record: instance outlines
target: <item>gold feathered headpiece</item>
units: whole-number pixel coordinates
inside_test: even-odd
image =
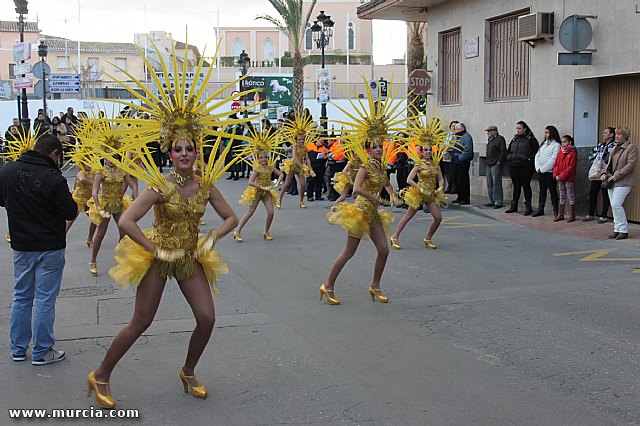
[[[452,148],[460,151],[459,143],[456,136],[451,136],[447,125],[435,110],[430,113],[422,113],[409,119],[409,126],[407,130],[408,136],[403,148],[410,158],[416,162],[420,162],[420,154],[417,148],[426,149],[430,149],[433,153],[432,158],[434,163],[438,164],[448,149]]]
[[[389,92],[393,94],[383,101],[380,92],[375,96],[367,81],[366,77],[362,76],[366,91],[366,101],[361,100],[356,92],[347,86],[352,95],[349,101],[353,110],[346,110],[338,105],[334,105],[351,120],[349,121],[336,121],[344,127],[341,138],[345,152],[352,153],[358,156],[363,163],[369,157],[365,146],[370,142],[382,142],[387,141],[383,154],[382,162],[386,164],[387,158],[392,155],[394,151],[388,140],[388,133],[393,132],[406,132],[405,119],[407,108],[405,104],[406,97],[399,100],[394,99],[398,93],[398,89],[393,90],[393,84],[389,82]]]
[[[252,127],[249,132],[249,140],[238,155],[246,162],[250,164],[255,168],[258,166],[258,155],[268,154],[268,159],[267,166],[272,170],[279,156],[284,156],[282,149],[282,145],[284,141],[278,131],[275,131],[264,126],[258,131]]]
[[[310,115],[294,113],[294,120],[286,120],[283,125],[280,131],[283,139],[292,143],[295,143],[296,138],[301,137],[305,137],[305,145],[317,141],[321,134],[318,131],[317,125]]]
[[[10,161],[15,161],[19,158],[21,154],[29,150],[33,150],[38,137],[37,137],[29,131],[23,132],[21,128],[18,128],[18,134],[13,136],[17,139],[11,141],[7,140],[5,144],[5,150],[0,154],[4,159]]]

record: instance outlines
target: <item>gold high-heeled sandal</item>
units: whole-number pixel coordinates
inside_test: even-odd
[[[306,206],[304,202],[300,202],[299,205],[300,208],[302,209],[306,209]]]
[[[376,301],[376,300],[381,303],[388,303],[389,299],[389,297],[385,295],[383,295],[380,288],[372,289],[374,288],[370,287],[369,292],[372,302]]]
[[[205,386],[201,384],[195,375],[185,375],[183,369],[181,369],[179,375],[183,385],[184,391],[186,394],[191,388],[191,393],[193,397],[203,399],[207,398],[207,390]],[[188,380],[195,380],[198,386],[193,386]]]
[[[430,240],[425,238],[423,241],[425,244],[427,248],[432,249],[436,249],[437,247],[437,245]]]
[[[108,382],[100,382],[95,379],[95,372],[93,371],[88,375],[87,380],[88,388],[87,393],[87,397],[91,396],[92,391],[95,392],[96,403],[100,406],[107,409],[111,409],[115,407],[116,403],[111,394]],[[98,385],[106,386],[106,394],[101,393],[98,388]]]
[[[272,236],[267,232],[263,232],[263,238],[268,241],[269,241],[273,240]]]
[[[277,208],[280,209],[281,209],[281,200],[279,200],[281,199],[277,200],[276,205]]]
[[[322,300],[323,296],[326,296],[327,301],[329,305],[340,305],[340,300],[336,297],[335,296],[334,291],[332,288],[331,290],[327,289],[325,284],[323,283],[320,287],[319,292],[320,290],[320,300]]]
[[[396,250],[400,250],[401,248],[401,247],[398,242],[397,238],[392,236],[391,238],[390,236],[390,240],[392,248]]]
[[[243,239],[240,234],[235,231],[233,233],[233,239],[241,243],[243,242]]]
[[[97,266],[95,262],[90,262],[89,265],[89,271],[92,275],[96,276],[98,273]]]
[[[88,239],[87,238],[86,243],[87,247],[90,248],[92,247],[93,241],[94,240]]]
[[[11,243],[11,238],[9,233],[6,233],[5,239],[7,243]]]

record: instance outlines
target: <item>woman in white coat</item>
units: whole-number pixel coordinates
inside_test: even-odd
[[[535,169],[538,174],[539,186],[539,202],[537,210],[531,216],[535,217],[544,215],[544,211],[547,195],[547,190],[549,191],[553,208],[554,217],[558,214],[558,208],[559,198],[556,184],[553,178],[553,169],[556,158],[560,149],[560,136],[556,126],[546,126],[544,133],[545,139],[535,156]]]

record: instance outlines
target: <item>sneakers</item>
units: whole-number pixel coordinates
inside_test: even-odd
[[[600,217],[598,220],[598,224],[603,224],[607,222],[607,218],[605,217]]]
[[[13,361],[18,362],[24,361],[26,360],[26,356],[25,354],[21,355],[18,355],[11,353],[11,355],[10,355]]]
[[[36,360],[36,359],[32,360],[32,365],[46,365],[64,360],[66,355],[64,351],[58,351],[52,348],[50,348],[46,354],[41,358]]]

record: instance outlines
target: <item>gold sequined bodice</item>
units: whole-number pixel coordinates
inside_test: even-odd
[[[256,180],[256,184],[262,187],[269,187],[271,184],[271,173],[265,168],[261,168],[260,170],[256,169],[255,171],[257,174]]]
[[[431,161],[422,160],[419,165],[419,170],[417,174],[418,178],[418,186],[427,190],[434,190],[437,182],[438,171],[438,167],[434,165]]]
[[[120,169],[116,169],[112,172],[110,172],[105,169],[103,172],[104,176],[104,181],[102,182],[101,197],[102,202],[106,204],[122,203],[123,192],[122,190],[125,176],[125,172],[121,171]]]
[[[361,161],[356,157],[355,159],[350,161],[350,167],[348,173],[351,179],[352,183],[356,181],[355,180],[356,176],[361,164]]]
[[[76,185],[74,192],[75,197],[82,200],[88,200],[92,195],[93,182],[94,178],[94,174],[92,173],[84,172],[85,177],[88,182],[82,182],[77,180]]]
[[[160,191],[165,201],[154,205],[154,211],[155,215],[151,240],[165,249],[184,249],[188,252],[192,252],[197,248],[198,232],[198,226],[201,218],[205,212],[206,202],[209,196],[209,190],[200,186],[194,195],[186,200],[181,197],[174,184],[167,182],[167,186]]]
[[[367,173],[363,182],[363,189],[376,196],[379,195],[382,190],[387,184],[388,180],[384,171],[380,174],[369,164],[364,164]],[[355,201],[355,205],[365,211],[377,210],[378,202],[373,202],[360,195],[358,195]]]
[[[305,159],[306,149],[304,145],[297,144],[295,147],[295,155],[297,162],[298,162],[303,165],[305,164]]]

